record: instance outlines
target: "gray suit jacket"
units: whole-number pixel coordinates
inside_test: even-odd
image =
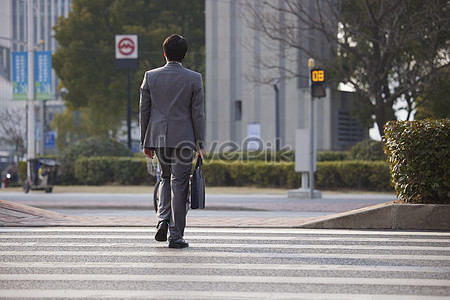
[[[187,147],[198,150],[204,148],[204,118],[203,85],[201,74],[185,68],[180,64],[172,62],[168,62],[165,66],[155,69],[146,72],[140,90],[140,129],[141,145],[146,148],[156,148],[161,147],[180,148]]]

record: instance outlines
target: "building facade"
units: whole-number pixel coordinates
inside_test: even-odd
[[[18,51],[23,51],[42,50],[54,52],[58,46],[56,41],[53,37],[54,33],[53,28],[57,22],[59,17],[67,17],[71,7],[71,0],[0,0],[0,9],[1,13],[0,24],[0,105],[5,111],[5,108],[18,114],[22,119],[23,126],[25,132],[27,129],[27,107],[28,101],[18,100],[12,100],[12,53]],[[35,130],[36,154],[41,155],[54,152],[54,149],[46,149],[44,142],[44,133],[50,130],[49,126],[54,115],[63,111],[64,105],[61,99],[60,91],[57,88],[59,81],[52,69],[52,99],[44,101],[35,101],[35,122],[34,126]],[[31,36],[34,49],[28,49],[28,12],[32,13],[32,29]],[[4,151],[12,147],[1,143],[0,148]]]
[[[229,151],[237,148],[242,149],[248,148],[248,140],[261,139],[263,149],[274,149],[279,137],[281,149],[294,148],[296,130],[309,128],[311,103],[309,81],[308,56],[300,51],[287,48],[277,41],[268,39],[258,28],[258,23],[265,20],[257,20],[253,14],[258,13],[258,1],[245,0],[236,1],[206,0],[206,119],[207,141],[212,151]],[[361,126],[351,115],[354,94],[327,87],[327,97],[314,100],[314,122],[317,150],[346,150],[359,141],[368,137],[368,129]],[[299,31],[298,35],[299,41],[314,51],[321,51],[320,56],[329,58],[331,52],[326,42],[306,31]],[[285,72],[292,64],[300,76],[292,77]],[[285,21],[281,8],[276,21],[281,23]],[[315,1],[303,1],[313,12]],[[284,1],[272,1],[283,9]],[[243,6],[250,2],[252,6],[251,12]]]

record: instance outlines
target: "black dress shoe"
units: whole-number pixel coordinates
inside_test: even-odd
[[[155,240],[160,242],[164,242],[167,241],[168,222],[164,220],[162,221],[160,221],[157,226],[157,230],[155,236]]]
[[[176,240],[170,240],[169,243],[169,248],[185,248],[189,246],[189,244],[182,238],[180,238]]]

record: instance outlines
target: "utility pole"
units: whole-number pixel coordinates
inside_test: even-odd
[[[302,172],[302,184],[300,189],[288,191],[288,197],[293,198],[304,198],[308,197],[311,199],[315,199],[314,190],[314,172],[316,164],[315,159],[316,149],[315,145],[314,122],[314,98],[319,98],[326,97],[325,80],[325,70],[321,69],[314,69],[315,63],[314,59],[310,58],[308,61],[308,67],[310,70],[310,86],[311,90],[310,97],[310,104],[309,129],[296,129],[295,172]],[[316,191],[317,198],[321,198],[321,195],[320,191]],[[305,143],[307,139],[310,143]],[[309,190],[305,187],[309,187]]]
[[[33,32],[33,0],[27,0],[27,41],[28,63],[28,119],[27,154],[27,158],[30,159],[35,158],[36,153],[35,148],[35,118],[34,95],[34,55]],[[28,179],[30,179],[30,173],[28,173]]]
[[[280,120],[279,113],[280,115],[279,108],[279,93],[278,84],[280,81],[280,76],[273,81],[273,85],[275,93],[275,141],[276,151],[280,151],[280,144],[281,140],[280,133]]]

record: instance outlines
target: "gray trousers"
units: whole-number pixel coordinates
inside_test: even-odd
[[[174,240],[183,237],[186,224],[187,205],[189,188],[189,179],[192,166],[193,151],[188,148],[156,148],[155,152],[160,164],[162,181],[161,182],[159,192],[159,200],[157,212],[157,222],[165,220],[169,222],[169,233],[168,240]]]

